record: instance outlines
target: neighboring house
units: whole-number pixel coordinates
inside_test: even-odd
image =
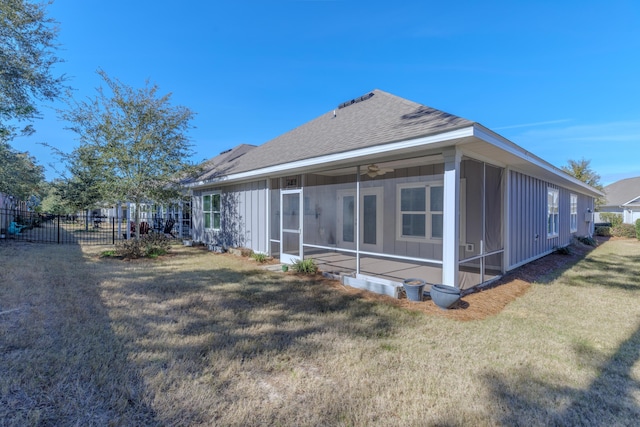
[[[190,201],[186,200],[182,200],[175,203],[165,205],[161,204],[147,203],[140,204],[139,209],[139,218],[140,222],[146,222],[152,229],[163,230],[167,220],[174,220],[173,235],[189,239],[191,231],[191,210]],[[107,218],[110,220],[114,218],[118,220],[118,235],[125,234],[131,234],[131,228],[126,226],[126,224],[135,220],[135,212],[138,207],[133,203],[122,203],[114,206],[106,207],[98,207],[90,210],[84,214],[78,215],[81,217],[86,214],[90,218]]]
[[[13,196],[5,194],[0,192],[0,236],[6,236],[6,234],[11,222],[16,220],[20,212],[27,212],[27,205],[25,201],[20,200]]]
[[[640,177],[635,177],[621,180],[604,187],[604,191],[606,199],[605,203],[599,209],[598,214],[603,212],[616,213],[621,214],[624,223],[635,224],[636,220],[640,219]],[[598,215],[597,222],[600,222]]]
[[[326,271],[357,273],[360,277],[382,279],[397,283],[407,278],[420,278],[429,283],[440,283],[465,289],[494,280],[506,272],[569,244],[574,235],[591,235],[594,198],[602,194],[479,124],[375,89],[370,93],[340,105],[317,118],[258,147],[242,145],[209,160],[206,174],[186,184],[193,190],[193,240],[225,246],[242,246],[277,257],[286,264],[304,258],[312,258]]]

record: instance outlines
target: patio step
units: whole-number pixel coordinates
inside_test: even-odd
[[[343,284],[356,288],[365,290],[376,293],[390,296],[395,298],[399,298],[399,291],[402,287],[402,283],[395,282],[388,280],[378,278],[374,278],[360,275],[356,277],[346,276],[345,274],[342,279]]]

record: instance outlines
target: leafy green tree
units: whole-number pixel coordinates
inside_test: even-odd
[[[18,129],[13,123],[17,121],[27,121],[38,117],[38,109],[35,104],[39,100],[52,100],[60,96],[63,89],[64,76],[53,77],[53,65],[62,61],[54,54],[57,48],[56,39],[58,32],[55,21],[46,15],[46,4],[35,4],[25,0],[1,0],[0,6],[0,134],[7,140],[11,139]],[[27,134],[33,132],[32,126],[27,125],[20,131]]]
[[[562,167],[563,171],[573,176],[579,180],[591,186],[600,190],[603,188],[600,182],[600,176],[596,172],[591,169],[590,164],[591,161],[583,158],[579,161],[573,160],[569,160],[567,165]]]
[[[600,182],[600,175],[595,172],[590,166],[591,161],[584,158],[577,161],[575,160],[569,160],[567,166],[562,166],[562,170],[570,175],[587,184],[603,192],[603,186]],[[603,205],[605,201],[602,197],[596,199],[596,208]]]
[[[62,183],[59,179],[50,183],[43,183],[43,198],[40,207],[40,211],[43,212],[59,215],[63,215],[70,214],[74,212],[62,199],[57,191],[56,187]]]
[[[43,167],[37,164],[35,159],[26,152],[20,152],[13,149],[8,143],[0,139],[0,192],[12,195],[21,200],[26,200],[30,197],[38,193],[40,187],[44,180],[44,172]]]
[[[194,113],[185,106],[171,106],[171,94],[160,95],[158,86],[147,83],[143,89],[134,89],[111,77],[99,69],[98,74],[102,77],[107,89],[99,88],[95,98],[79,102],[70,100],[70,109],[61,112],[62,117],[71,124],[70,129],[78,135],[81,144],[68,158],[73,179],[81,183],[85,191],[90,190],[95,193],[100,201],[108,203],[131,202],[139,206],[144,203],[168,203],[179,198],[182,190],[181,179],[195,172],[197,168],[187,159],[192,155],[191,144],[187,136]],[[139,237],[139,207],[135,211],[136,237]]]

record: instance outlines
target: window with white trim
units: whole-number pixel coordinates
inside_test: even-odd
[[[555,188],[548,187],[547,196],[547,235],[549,238],[553,237],[557,237],[559,234],[559,190]]]
[[[220,208],[221,204],[221,195],[222,194],[218,193],[203,195],[202,203],[203,209],[204,228],[206,229],[219,230],[221,222],[221,212]]]
[[[443,192],[444,188],[442,182],[428,184],[410,183],[398,185],[398,216],[397,233],[399,239],[414,240],[441,240],[443,236]]]
[[[576,194],[570,194],[570,232],[577,232],[578,224],[578,216],[577,212],[578,208],[578,198]]]

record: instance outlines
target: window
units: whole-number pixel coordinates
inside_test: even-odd
[[[215,194],[203,195],[203,208],[204,228],[207,229],[219,230],[220,228],[221,219],[220,204],[221,196],[218,192]]]
[[[578,198],[576,194],[570,194],[570,232],[577,232],[577,225],[578,227],[577,220]]]
[[[548,237],[555,237],[559,235],[559,190],[554,188],[548,188],[547,199],[547,233]]]
[[[443,238],[443,208],[444,204],[443,195],[443,183],[433,183],[428,185],[404,184],[398,186],[399,193],[398,202],[398,239],[404,239],[438,240]]]

